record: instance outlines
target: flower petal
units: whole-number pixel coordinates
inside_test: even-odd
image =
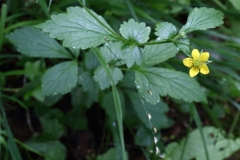
[[[200,72],[203,74],[208,74],[209,73],[209,69],[206,64],[203,64],[200,69]]]
[[[193,63],[192,58],[186,58],[184,59],[183,60],[183,64],[188,67],[190,67],[188,68],[192,67]]]
[[[191,54],[194,60],[198,59],[200,55],[199,51],[197,49],[193,49],[192,52],[192,54]]]
[[[192,67],[189,72],[190,77],[194,77],[195,76],[199,73],[199,69],[194,67]]]
[[[208,52],[204,52],[200,55],[199,59],[200,61],[205,62],[207,61],[209,57],[209,53]]]

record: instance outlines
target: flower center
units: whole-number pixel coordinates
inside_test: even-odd
[[[202,62],[198,60],[194,60],[193,62],[193,66],[196,67],[198,67],[202,65]]]

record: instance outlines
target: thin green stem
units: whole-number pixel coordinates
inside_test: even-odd
[[[189,126],[187,130],[187,135],[184,141],[183,148],[181,155],[181,156],[180,160],[183,160],[184,154],[186,147],[187,141],[189,136],[190,130],[190,128],[192,124],[193,120],[192,116],[191,115],[189,122]]]
[[[100,63],[103,67],[104,68],[106,73],[107,73],[107,77],[109,78],[112,88],[112,91],[114,100],[115,108],[117,119],[118,126],[120,138],[122,154],[122,160],[126,160],[125,151],[124,137],[123,133],[122,116],[122,111],[120,97],[115,84],[114,83],[112,76],[112,72],[110,68],[111,67],[107,67],[107,63],[101,53],[98,48],[92,48],[92,50],[96,56]]]
[[[4,33],[3,32],[6,20],[7,12],[7,5],[6,4],[2,4],[1,12],[0,27],[0,51],[2,46],[3,40],[4,34],[3,36]]]
[[[194,104],[192,104],[192,109],[191,107],[192,114],[194,118],[194,120],[200,132],[200,134],[203,142],[206,158],[208,160],[210,160],[209,155],[207,148],[206,141],[203,133],[201,121],[200,117],[197,110],[196,109]]]
[[[233,132],[236,127],[238,120],[239,122],[240,115],[240,111],[238,111],[234,118],[234,120],[230,128],[228,135],[228,137],[232,137],[231,136]]]

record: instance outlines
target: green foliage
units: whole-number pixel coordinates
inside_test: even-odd
[[[203,7],[201,8],[196,8],[191,11],[188,17],[186,24],[180,29],[180,33],[183,32],[188,33],[197,30],[205,30],[211,28],[215,28],[215,27],[220,25],[223,24],[223,13],[220,11],[214,9],[210,9]]]
[[[111,1],[99,0],[79,1],[82,7],[71,7],[76,4],[74,0],[57,2],[49,1],[49,8],[46,1],[42,0],[35,9],[29,4],[23,6],[13,5],[17,9],[10,9],[9,15],[23,9],[31,11],[25,13],[12,15],[1,21],[0,45],[7,46],[1,53],[0,89],[3,94],[3,101],[6,106],[5,111],[9,112],[9,108],[18,108],[18,104],[25,109],[35,113],[40,123],[40,131],[35,131],[35,126],[31,128],[33,117],[27,117],[27,123],[34,136],[24,143],[17,141],[19,145],[27,150],[27,155],[31,156],[28,151],[33,152],[47,160],[64,160],[77,156],[91,160],[120,159],[118,160],[138,159],[127,152],[131,153],[131,147],[125,148],[125,140],[130,141],[130,146],[144,147],[139,159],[144,155],[146,159],[157,160],[165,154],[165,160],[212,159],[220,160],[228,157],[240,148],[239,138],[232,139],[233,136],[239,137],[237,126],[240,112],[234,113],[240,108],[236,100],[240,95],[239,56],[240,49],[238,44],[240,40],[237,27],[239,23],[239,13],[227,10],[227,6],[237,8],[237,1],[232,0],[228,2],[215,1],[211,3],[194,0],[194,6],[204,6],[221,7],[226,16],[227,24],[211,31],[202,31],[223,25],[223,13],[217,9],[203,7],[199,8],[191,8],[193,1],[183,0],[173,3],[169,1],[160,2],[154,0],[144,1],[135,4],[130,1]],[[182,61],[187,56],[191,56],[191,51],[195,48],[210,53],[209,74],[190,78],[188,74],[188,68],[184,68]],[[98,151],[102,155],[97,155],[96,148],[85,147],[89,152],[79,156],[77,148],[86,142],[73,140],[78,134],[90,137],[97,134],[82,134],[87,130],[104,136],[101,141],[101,145],[112,143],[114,148],[107,147]],[[8,158],[10,152],[13,159],[20,156],[8,126],[4,125],[9,135],[2,138],[0,132],[0,145],[4,144]],[[188,135],[188,131],[193,127],[193,118],[198,128]],[[210,124],[218,127],[201,127],[201,119],[205,119],[203,124]],[[10,47],[2,36],[4,34],[15,47]],[[229,130],[227,138],[220,130]],[[8,32],[23,25],[23,27],[12,32]],[[181,136],[185,136],[181,142],[177,142]],[[93,129],[93,124],[102,130]],[[16,54],[15,49],[23,55]],[[38,21],[27,21],[32,18]],[[156,28],[153,33],[150,28]],[[228,122],[232,122],[230,129]],[[9,137],[9,142],[4,138]],[[131,138],[123,138],[127,135]],[[194,108],[196,104],[198,111]],[[10,26],[4,28],[6,24]],[[204,157],[209,154],[209,158]]]
[[[203,128],[203,133],[207,144],[207,148],[209,153],[210,159],[224,159],[228,157],[234,152],[240,149],[240,139],[238,138],[234,140],[232,139],[227,139],[224,135],[219,129],[212,127],[208,126]],[[169,144],[166,148],[166,152],[169,157],[173,160],[180,160],[181,155],[183,151],[183,147],[185,146],[185,149],[184,155],[183,159],[186,160],[194,159],[201,160],[206,160],[205,153],[203,145],[203,142],[200,133],[201,132],[197,129],[190,133],[187,139],[183,139],[179,144],[175,142]],[[184,144],[186,140],[186,145],[185,145]]]
[[[183,73],[176,71],[160,68],[151,67],[147,68],[137,68],[135,71],[136,87],[138,90],[140,94],[146,101],[152,103],[150,104],[154,104],[159,103],[160,99],[159,95],[164,96],[168,95],[172,97],[177,99],[181,99],[185,101],[190,102],[194,101],[198,102],[203,101],[201,102],[206,102],[206,98],[203,91],[202,90],[196,81],[195,81],[187,75]]]
[[[159,37],[157,40],[165,40],[169,39],[174,38],[175,35],[176,37],[177,31],[176,27],[172,24],[168,22],[163,22],[156,25],[156,30],[155,35]]]
[[[20,52],[25,55],[33,57],[55,58],[71,58],[71,56],[69,52],[58,43],[58,42],[51,38],[40,30],[33,27],[25,27],[20,29],[16,30],[8,35],[8,40],[16,46],[17,46],[19,52]]]
[[[150,27],[146,27],[146,24],[144,23],[138,23],[136,22],[132,19],[131,18],[128,22],[124,22],[119,29],[122,36],[127,39],[134,43],[146,43],[148,41],[149,37],[149,36],[151,29]]]
[[[76,48],[86,49],[87,48],[94,47],[106,42],[106,38],[108,39],[112,39],[112,33],[110,32],[114,32],[102,17],[97,15],[95,12],[87,10],[83,8],[77,7],[69,7],[66,14],[62,14],[50,16],[52,20],[49,20],[42,24],[35,26],[42,29],[44,30],[42,31],[49,33],[50,37],[60,39],[58,40],[63,40],[63,46],[67,47]],[[98,18],[96,19],[91,15],[93,15]]]
[[[58,93],[64,94],[70,91],[76,86],[78,78],[78,69],[77,62],[75,61],[70,61],[66,62],[63,62],[56,65],[47,71],[42,78],[42,86],[43,94],[46,95],[53,95],[60,94]]]
[[[99,83],[101,89],[103,90],[110,87],[111,80],[109,80],[106,72],[105,71],[104,67],[101,66],[97,68],[94,73],[94,77],[93,77],[95,81]],[[111,68],[111,73],[110,73],[112,76],[114,84],[115,86],[123,77],[122,71],[118,68],[114,67],[115,68]]]

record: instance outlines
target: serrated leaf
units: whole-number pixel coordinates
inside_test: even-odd
[[[108,43],[104,43],[106,44],[102,47],[101,48],[101,52],[104,54],[102,54],[104,57],[107,63],[111,65],[114,64],[114,66],[116,66],[125,64],[126,63],[122,60],[123,58],[123,54],[125,53],[123,49],[122,50],[122,45],[124,45],[120,42],[110,42]]]
[[[167,69],[150,67],[152,68],[139,68],[135,70],[135,73],[136,87],[142,97],[152,104],[156,104],[160,99],[159,95],[164,96],[168,95],[172,97],[177,99],[181,99],[187,102],[191,102],[194,101],[198,102],[203,101],[201,102],[206,102],[206,98],[202,90],[199,85],[194,79],[190,78],[187,74],[180,72]]]
[[[135,62],[139,65],[143,64],[142,63],[142,58],[143,54],[142,53],[142,49],[136,46],[130,46],[126,48],[125,47],[123,57],[126,62],[127,67],[129,68],[134,65]]]
[[[63,40],[63,44],[65,47],[69,47],[85,49],[92,47],[95,47],[101,44],[106,42],[106,39],[110,40],[114,39],[111,33],[106,29],[108,28],[113,32],[114,32],[111,28],[102,17],[98,15],[94,12],[90,10],[90,11],[98,20],[94,19],[92,15],[88,13],[88,11],[83,8],[77,7],[69,7],[66,14],[60,14],[51,16],[52,21],[51,19],[42,24],[36,26],[39,28],[42,28],[44,32],[45,32],[49,33],[50,37],[60,39],[58,40]],[[103,23],[107,28],[100,24]],[[101,23],[97,22],[100,21]]]
[[[78,66],[76,61],[69,61],[67,62],[63,62],[56,65],[51,68],[43,75],[42,80],[42,91],[44,95],[53,95],[60,94],[58,93],[64,94],[70,91],[76,86],[78,78]]]
[[[121,35],[125,38],[133,42],[142,43],[146,43],[148,41],[149,37],[149,36],[151,29],[150,27],[146,27],[146,24],[142,22],[143,23],[138,23],[133,19],[131,19],[127,22],[123,22],[125,23],[121,24],[120,31]]]
[[[84,92],[89,91],[98,91],[99,89],[99,85],[94,81],[93,77],[90,72],[86,71],[85,72],[81,72],[79,76],[79,84],[81,84]]]
[[[135,110],[137,113],[137,115],[141,121],[145,126],[145,127],[150,129],[151,131],[152,129],[150,125],[149,126],[148,115],[146,115],[146,107],[151,117],[151,122],[156,129],[159,129],[169,127],[172,123],[172,121],[165,116],[164,113],[166,113],[169,109],[167,105],[163,102],[157,101],[159,102],[155,105],[153,105],[145,101],[143,103],[142,100],[140,98],[139,94],[135,92],[127,92],[127,94],[130,98],[130,100],[131,100]]]
[[[207,126],[202,129],[206,144],[206,147],[208,151],[209,155],[209,159],[222,160],[229,157],[232,154],[236,151],[240,149],[240,140],[238,137],[236,140],[230,139],[225,138],[224,136],[219,129],[209,126]],[[168,156],[169,156],[174,160],[180,160],[181,155],[184,149],[183,159],[186,160],[194,159],[199,160],[207,160],[206,156],[203,142],[199,129],[197,129],[192,132],[189,135],[186,142],[184,138],[179,144],[175,142],[174,143],[170,143],[166,148],[166,152]]]
[[[183,38],[185,39],[179,39],[176,41],[181,43],[175,43],[178,48],[186,54],[189,55],[190,53],[190,49],[188,45],[190,44],[189,39]],[[179,44],[182,43],[184,44]],[[185,44],[187,45],[184,45]]]
[[[159,63],[163,62],[170,58],[175,56],[178,51],[174,44],[172,43],[163,43],[165,44],[149,45],[145,46],[144,50],[143,51],[143,65],[152,66]]]
[[[171,23],[167,22],[161,22],[163,23],[158,23],[155,30],[156,30],[155,35],[158,36],[157,40],[165,40],[170,39],[176,36],[177,34],[177,30],[175,26]]]
[[[17,47],[19,52],[25,55],[32,57],[56,58],[72,58],[70,53],[64,48],[55,40],[49,37],[50,36],[42,32],[42,31],[36,28],[28,26],[20,29],[18,29],[11,33],[7,35],[8,40],[12,43]]]
[[[203,7],[201,8],[195,8],[191,11],[189,15],[186,23],[181,29],[179,32],[183,32],[187,33],[191,32],[195,30],[205,30],[211,28],[215,28],[215,27],[220,25],[223,24],[223,13],[220,11],[216,10],[212,8],[208,9],[208,8]]]
[[[94,72],[94,77],[93,77],[95,81],[99,83],[101,89],[103,90],[109,87],[110,87],[110,79],[109,81],[106,71],[105,73],[105,68],[101,66],[99,66]],[[113,80],[114,84],[116,85],[123,77],[122,71],[118,68],[114,67],[112,68],[111,69],[111,73]]]

